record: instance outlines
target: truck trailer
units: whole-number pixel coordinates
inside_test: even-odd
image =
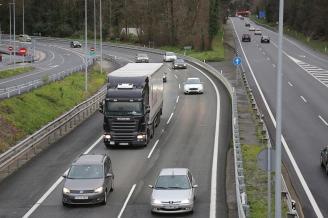
[[[154,136],[155,129],[160,122],[160,117],[162,113],[163,103],[163,94],[164,88],[163,83],[164,65],[160,63],[143,63],[139,64],[133,63],[129,63],[123,67],[110,73],[108,77],[107,91],[106,96],[99,109],[104,115],[103,126],[104,132],[103,139],[106,147],[123,146],[146,146],[151,138]]]

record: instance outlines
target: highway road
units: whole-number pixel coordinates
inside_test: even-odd
[[[283,102],[283,113],[282,117],[283,139],[283,145],[284,149],[283,160],[300,199],[305,217],[328,217],[328,209],[327,205],[328,199],[328,177],[320,166],[320,150],[327,144],[328,133],[328,57],[320,54],[289,38],[285,38],[283,42]],[[245,21],[235,18],[231,18],[232,24],[238,38],[237,42],[239,45],[239,54],[242,55],[246,73],[258,102],[268,124],[269,124],[271,137],[275,139],[275,128],[276,96],[277,55],[278,51],[277,46],[278,37],[276,33],[262,27],[262,33],[271,37],[271,44],[264,44],[260,43],[260,36],[256,36],[245,27]],[[241,42],[241,37],[243,33],[251,33],[252,40],[250,43],[246,42]],[[252,22],[251,25],[259,27]]]
[[[231,138],[231,106],[227,91],[217,79],[190,65],[187,70],[171,70],[168,63],[168,81],[165,85],[163,115],[159,126],[154,137],[146,148],[136,148],[106,149],[101,139],[102,131],[102,115],[98,112],[92,116],[69,134],[43,152],[5,180],[0,185],[0,214],[6,217],[20,217],[24,215],[32,217],[119,217],[150,217],[157,216],[150,213],[150,190],[147,184],[153,184],[161,168],[168,167],[185,167],[190,168],[199,186],[194,212],[187,217],[208,217],[211,212],[211,195],[213,191],[211,187],[212,161],[216,135],[218,140],[217,148],[218,152],[217,158],[218,162],[215,169],[217,190],[215,196],[217,217],[227,217],[226,193],[225,186],[226,154]],[[63,185],[61,176],[67,169],[72,161],[83,152],[94,153],[108,153],[112,160],[115,177],[115,190],[110,195],[106,206],[85,206],[63,207],[61,201],[61,194]],[[186,78],[195,76],[201,78],[205,86],[205,93],[201,95],[183,95],[182,85]],[[108,47],[104,47],[104,53],[120,56],[126,61],[132,61],[137,51]],[[149,54],[153,62],[162,62],[162,55]],[[218,130],[216,128],[218,118]],[[128,198],[130,191],[132,195]]]
[[[84,64],[84,57],[79,52],[74,49],[70,49],[69,43],[65,44],[58,45],[45,43],[41,41],[37,40],[36,45],[36,50],[41,52],[41,54],[45,56],[41,60],[29,65],[35,68],[33,71],[22,74],[4,79],[0,79],[0,89],[2,89],[19,85],[35,80],[45,78],[45,76],[49,76]],[[32,43],[24,43],[25,46],[30,47]],[[16,45],[21,45],[18,41]]]

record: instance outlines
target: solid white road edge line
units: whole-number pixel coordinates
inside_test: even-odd
[[[136,187],[136,184],[134,184],[131,189],[126,199],[126,201],[125,201],[123,206],[118,216],[118,218],[122,218],[121,217],[126,207],[128,202],[132,195]]]
[[[63,178],[61,175],[57,180],[46,192],[32,207],[23,217],[24,218],[28,218],[43,202],[53,191],[63,180]],[[83,154],[88,154],[103,138],[102,136],[95,141]],[[68,170],[64,171],[67,172]]]
[[[170,122],[172,118],[174,113],[172,112],[166,124],[168,125]]]
[[[211,179],[211,186],[210,207],[210,213],[209,217],[212,218],[216,218],[216,204],[217,184],[217,169],[218,153],[219,133],[220,113],[220,95],[218,89],[212,79],[207,75],[197,68],[191,65],[190,66],[194,68],[201,73],[210,81],[214,88],[217,96],[217,106],[216,119],[215,136],[213,152],[212,164]]]
[[[312,206],[314,211],[316,214],[318,218],[323,218],[321,211],[316,202],[305,180],[294,158],[283,135],[282,136],[282,143],[287,154],[297,175],[306,194]],[[275,128],[276,128],[276,121],[268,104],[260,86],[256,78],[247,58],[244,50],[240,41],[239,37],[235,28],[234,22],[231,19],[233,26],[234,30],[243,53],[247,64],[250,70],[252,76],[258,89],[262,99],[273,123]]]
[[[322,117],[320,114],[319,116],[318,116],[321,121],[327,126],[328,126],[328,122],[323,118]]]
[[[158,138],[154,145],[147,157],[149,159],[151,156],[154,150],[159,142],[159,140]]]
[[[302,96],[300,96],[301,99],[306,103],[307,103],[307,100]]]

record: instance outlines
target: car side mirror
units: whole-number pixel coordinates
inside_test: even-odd
[[[67,173],[65,173],[61,176],[64,178],[67,178]]]
[[[153,189],[155,187],[152,185],[148,185],[149,188]]]
[[[105,112],[103,110],[104,105],[104,101],[100,101],[102,102],[99,102],[99,112],[101,113]]]
[[[106,178],[112,178],[113,176],[113,174],[111,173],[107,173],[106,176]]]
[[[191,187],[195,188],[198,188],[198,185],[196,184]]]

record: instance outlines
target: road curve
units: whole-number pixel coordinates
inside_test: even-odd
[[[208,217],[210,208],[211,173],[217,104],[216,95],[213,85],[199,70],[191,66],[186,70],[168,70],[168,81],[165,85],[163,117],[154,138],[145,149],[106,149],[102,142],[95,143],[102,133],[102,115],[98,113],[95,114],[68,135],[43,152],[0,184],[0,214],[4,214],[10,217],[20,217],[27,213],[52,185],[54,190],[31,212],[31,217],[117,217],[122,210],[123,217],[152,217],[149,204],[150,191],[146,186],[153,183],[161,168],[166,167],[187,167],[191,169],[199,186],[195,209],[191,217]],[[62,206],[61,201],[62,182],[59,181],[57,187],[53,185],[76,157],[87,150],[92,145],[91,153],[108,153],[112,159],[115,176],[115,190],[109,197],[107,206],[88,206],[67,208]],[[225,172],[226,154],[231,137],[231,106],[227,91],[217,79],[209,75],[218,88],[220,95],[220,117],[217,174],[217,213],[219,217],[227,217],[227,212],[225,193]],[[184,95],[181,88],[186,78],[193,76],[200,77],[206,88],[204,95]],[[122,55],[125,60],[133,61],[136,52],[130,50],[114,48],[104,49],[104,53]],[[123,212],[122,208],[131,189],[135,184],[135,188]],[[163,61],[160,55],[149,54],[153,62]],[[152,148],[158,139],[156,147]]]

